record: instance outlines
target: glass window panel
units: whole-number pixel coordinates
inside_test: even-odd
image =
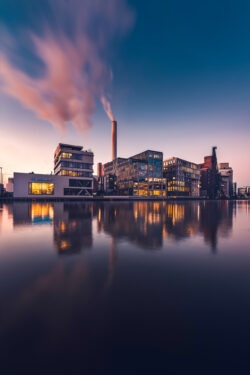
[[[29,183],[29,194],[36,195],[50,195],[54,194],[54,184],[52,183]]]

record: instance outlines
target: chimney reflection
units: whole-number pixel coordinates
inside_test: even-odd
[[[113,280],[115,272],[116,260],[117,252],[116,247],[116,243],[115,238],[111,236],[110,239],[109,259],[108,268],[108,275],[107,282],[108,286],[110,286]]]

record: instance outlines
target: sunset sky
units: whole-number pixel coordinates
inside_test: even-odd
[[[14,171],[25,172],[50,173],[53,169],[53,154],[59,142],[81,145],[86,149],[93,149],[96,163],[109,161],[111,154],[111,123],[101,104],[101,97],[104,93],[110,101],[114,116],[118,122],[118,156],[127,157],[147,149],[163,151],[165,158],[175,156],[199,163],[203,162],[203,157],[211,153],[212,146],[217,145],[218,162],[229,162],[234,170],[234,179],[239,185],[250,185],[250,1],[244,0],[221,2],[217,0],[205,2],[198,0],[157,0],[153,1],[137,0],[107,0],[105,10],[100,5],[103,1],[69,0],[72,6],[69,21],[65,19],[64,0],[55,0],[52,12],[49,0],[0,0],[0,164],[7,179]],[[72,69],[72,77],[66,77],[62,69],[63,80],[57,81],[57,64],[65,66],[65,72]],[[28,97],[27,86],[43,98],[35,103]],[[53,93],[59,96],[53,109],[48,104]],[[64,105],[70,98],[73,104],[66,112]],[[83,76],[79,75],[78,67],[85,62]],[[46,66],[54,75],[49,78],[46,74]],[[20,94],[17,98],[12,92],[20,89]],[[73,26],[75,17],[79,22],[77,27]],[[56,44],[59,39],[61,49],[57,49]],[[34,35],[39,39],[34,42]]]

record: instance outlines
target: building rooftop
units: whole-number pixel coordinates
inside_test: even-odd
[[[65,148],[77,151],[81,151],[83,148],[83,146],[72,145],[70,144],[59,143],[59,145],[61,148]]]

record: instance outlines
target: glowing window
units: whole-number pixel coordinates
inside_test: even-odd
[[[67,158],[67,159],[72,157],[72,153],[68,153],[64,152],[61,154],[62,158]]]
[[[54,193],[54,184],[52,183],[35,183],[31,182],[33,183],[29,183],[29,194],[36,195],[53,195]]]

